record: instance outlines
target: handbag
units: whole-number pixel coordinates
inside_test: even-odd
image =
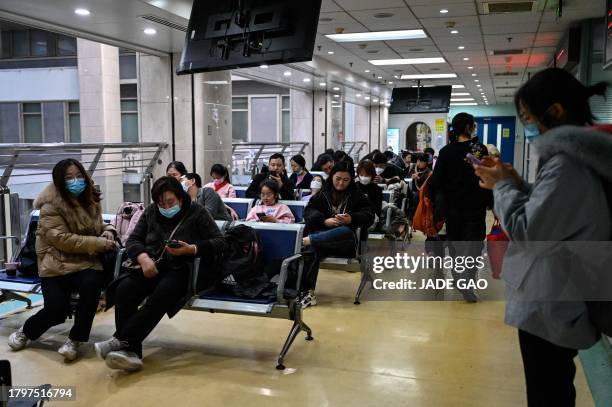
[[[137,261],[133,261],[130,257],[121,263],[121,271],[124,272],[140,274],[142,273],[142,267]],[[170,235],[167,240],[172,240],[173,237],[186,218],[188,214],[185,215],[179,222],[172,231]],[[155,264],[159,263],[166,251],[166,247],[165,244],[159,256],[155,257],[155,256],[151,257]]]
[[[502,228],[499,221],[496,217],[490,232],[487,236],[487,251],[493,279],[500,279],[501,277],[503,260],[509,244],[509,238]]]

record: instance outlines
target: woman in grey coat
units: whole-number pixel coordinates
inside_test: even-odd
[[[516,108],[525,127],[525,138],[535,149],[539,157],[537,176],[533,184],[525,183],[511,166],[496,159],[489,159],[475,168],[482,187],[493,189],[496,213],[511,240],[503,265],[502,277],[506,284],[506,323],[518,328],[521,351],[526,379],[528,406],[575,406],[575,389],[573,383],[575,372],[574,360],[578,349],[590,348],[601,337],[590,321],[585,300],[606,296],[612,299],[612,288],[605,258],[609,256],[609,240],[612,235],[610,209],[607,195],[612,184],[612,136],[589,128],[593,121],[588,101],[591,96],[605,94],[606,84],[585,87],[567,71],[551,68],[538,73],[520,88],[515,97]]]

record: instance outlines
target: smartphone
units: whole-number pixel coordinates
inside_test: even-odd
[[[271,176],[277,177],[279,175],[274,171],[270,171],[269,174]]]
[[[482,165],[482,161],[480,160],[470,153],[468,153],[467,152],[466,157],[472,164],[481,165]]]
[[[166,242],[166,246],[170,247],[171,248],[180,248],[181,246],[181,244],[176,240],[169,240],[167,241]]]
[[[256,214],[260,219],[266,216],[267,216],[265,212],[258,212],[260,213],[256,213]]]

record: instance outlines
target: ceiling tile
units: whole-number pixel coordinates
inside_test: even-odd
[[[433,18],[440,17],[447,18],[451,20],[455,17],[468,16],[474,16],[478,14],[474,3],[463,2],[465,3],[458,3],[444,8],[448,9],[450,13],[442,14],[440,12],[441,7],[437,5],[411,6],[411,9],[418,18]]]
[[[385,18],[377,18],[373,16],[381,10],[377,10],[353,11],[349,13],[371,31],[395,30],[412,29],[417,29],[422,27],[407,7],[402,8],[384,9],[384,13],[390,13],[395,14],[391,17]]]
[[[323,0],[322,2],[321,9],[321,13],[327,12],[340,11],[342,10],[337,6],[333,0]]]
[[[454,23],[454,28],[459,29],[459,30],[464,27],[478,27],[479,22],[477,16],[462,16],[464,17],[450,18],[421,18],[420,21],[425,29],[439,29],[450,30],[447,23],[451,22]]]
[[[335,0],[335,3],[347,11],[362,10],[374,10],[386,8],[396,8],[405,7],[404,1],[400,0],[378,0],[374,1],[370,0]]]

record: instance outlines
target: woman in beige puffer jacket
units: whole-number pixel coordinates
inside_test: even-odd
[[[87,342],[105,278],[104,272],[100,259],[100,254],[116,248],[115,238],[116,234],[112,226],[103,224],[100,202],[100,193],[94,189],[93,182],[79,161],[72,159],[66,159],[59,162],[53,169],[53,183],[47,186],[35,201],[34,207],[40,210],[36,239],[36,248],[39,273],[44,301],[44,308],[27,320],[23,327],[9,337],[9,346],[14,350],[24,349],[29,340],[36,340],[51,327],[63,323],[68,315],[72,292],[78,292],[79,297],[75,312],[74,325],[67,340],[58,351],[62,355],[69,361],[77,358],[77,350],[81,343]]]

